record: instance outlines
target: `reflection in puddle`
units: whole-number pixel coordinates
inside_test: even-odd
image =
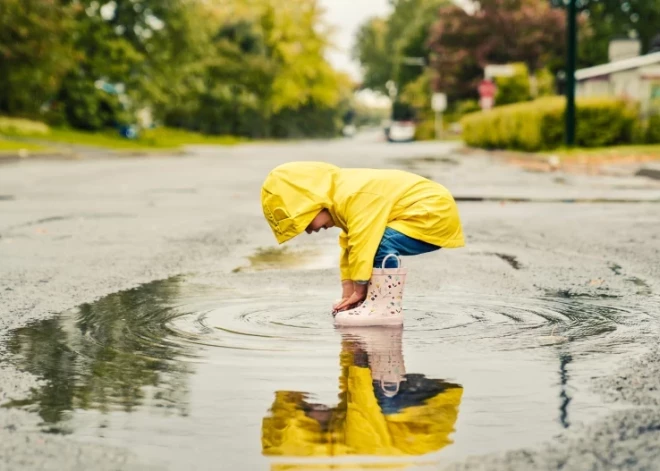
[[[438,451],[452,442],[449,435],[453,434],[463,390],[462,386],[437,379],[430,379],[421,374],[406,374],[402,348],[402,328],[373,328],[342,329],[341,369],[339,403],[334,407],[312,402],[308,394],[292,391],[277,391],[269,416],[262,421],[262,446],[264,455],[294,457],[326,457],[350,455],[417,456]]]
[[[570,427],[598,417],[614,407],[587,392],[592,378],[611,373],[615,360],[638,355],[642,337],[657,339],[657,307],[647,295],[638,300],[564,296],[558,293],[532,298],[446,291],[441,294],[407,298],[405,330],[369,328],[337,331],[327,310],[336,295],[334,284],[324,292],[321,274],[299,271],[309,278],[309,286],[293,293],[274,284],[255,291],[251,287],[261,279],[262,274],[224,274],[164,280],[112,295],[49,319],[13,331],[7,342],[7,360],[44,380],[26,397],[18,397],[3,406],[24,408],[40,414],[45,431],[71,434],[84,441],[127,447],[141,457],[170,469],[394,469],[426,463],[431,467],[471,455],[535,445]]]
[[[318,249],[310,249],[290,250],[289,247],[269,247],[267,248],[260,248],[252,255],[247,257],[250,265],[236,267],[233,271],[234,273],[272,270],[276,270],[300,268],[319,268],[332,267],[336,257],[327,254]]]
[[[77,409],[94,409],[106,412],[117,409],[130,412],[146,405],[179,414],[186,415],[187,377],[190,373],[187,364],[178,360],[186,353],[184,348],[166,342],[169,331],[166,325],[174,314],[169,305],[178,292],[177,279],[171,280],[146,284],[135,290],[124,291],[107,296],[92,304],[85,304],[56,318],[38,322],[16,330],[8,343],[8,351],[16,357],[18,366],[45,381],[43,387],[34,390],[28,398],[9,402],[3,407],[26,407],[37,412],[43,420],[46,430],[55,433],[68,433],[66,421],[70,413]]]

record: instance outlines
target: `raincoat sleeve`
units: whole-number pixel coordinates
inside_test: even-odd
[[[346,233],[342,231],[339,236],[340,256],[340,272],[342,281],[351,279],[350,277],[351,275],[349,267],[348,248],[348,237]]]
[[[350,279],[354,281],[368,281],[371,277],[374,259],[386,228],[393,204],[381,195],[371,193],[361,192],[353,195],[347,200],[345,208],[345,215],[347,223],[347,239],[348,261],[350,273]]]

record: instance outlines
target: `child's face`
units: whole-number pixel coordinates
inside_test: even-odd
[[[318,232],[322,229],[326,229],[334,227],[334,222],[328,210],[324,209],[313,219],[306,229],[307,234],[311,234],[313,232]]]

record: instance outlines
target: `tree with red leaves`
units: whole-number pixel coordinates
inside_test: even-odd
[[[532,72],[546,66],[555,71],[562,67],[565,48],[565,14],[563,10],[551,8],[547,0],[480,0],[475,12],[469,13],[455,5],[442,8],[439,13],[439,18],[430,31],[429,46],[433,53],[432,66],[435,73],[434,87],[448,94],[451,99],[476,98],[478,83],[483,79],[483,68],[489,64],[502,64],[514,62],[524,62]]]

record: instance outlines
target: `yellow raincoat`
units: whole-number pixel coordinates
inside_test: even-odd
[[[440,184],[411,173],[398,170],[374,169],[346,169],[322,162],[292,162],[280,166],[271,171],[263,184],[261,194],[263,212],[277,240],[281,244],[302,233],[322,209],[328,209],[336,226],[342,230],[339,241],[342,249],[340,263],[342,280],[367,280],[371,278],[374,257],[387,226],[412,238],[445,248],[456,248],[464,246],[464,239],[457,206],[450,192]]]
[[[374,393],[370,368],[356,366],[353,354],[345,349],[340,356],[342,367],[340,405],[331,409],[328,424],[324,426],[303,411],[307,396],[299,392],[278,391],[271,409],[271,416],[264,418],[262,425],[262,452],[267,456],[322,458],[356,455],[386,456],[402,458],[419,456],[438,451],[451,443],[450,435],[454,430],[463,391],[462,387],[448,383],[444,391],[416,405],[407,407],[396,413],[387,415],[382,412]],[[300,467],[290,464],[275,465],[272,469],[312,469],[309,464]],[[339,463],[328,464],[327,469],[343,469]],[[369,462],[365,468],[382,469]],[[322,465],[315,465],[313,469],[326,469]],[[346,468],[355,469],[359,467],[352,465]]]

